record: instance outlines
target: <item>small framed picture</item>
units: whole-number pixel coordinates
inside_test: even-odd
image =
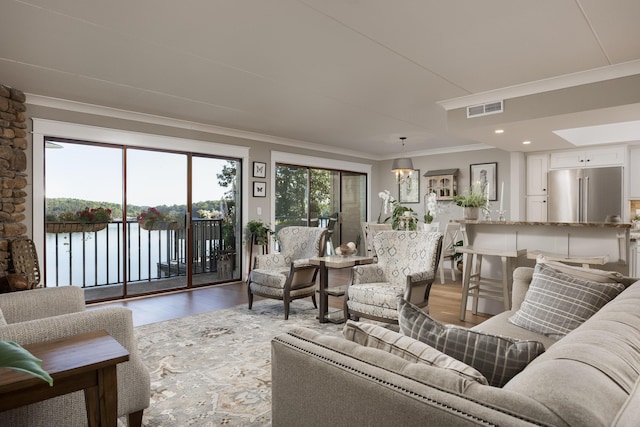
[[[253,177],[260,178],[266,178],[266,163],[260,162],[253,162]]]
[[[399,203],[420,203],[420,170],[414,170],[411,175],[411,180],[408,182],[399,183]]]
[[[253,197],[266,197],[266,182],[254,181],[253,184]]]
[[[470,184],[471,188],[475,183],[480,183],[481,187],[484,190],[488,184],[489,201],[497,201],[497,162],[493,163],[473,164],[470,165]]]

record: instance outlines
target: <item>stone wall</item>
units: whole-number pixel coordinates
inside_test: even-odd
[[[28,228],[24,225],[27,178],[26,172],[27,166],[27,159],[26,152],[27,144],[25,95],[19,90],[0,84],[0,277],[6,275],[10,267],[10,242],[18,237],[26,234]]]

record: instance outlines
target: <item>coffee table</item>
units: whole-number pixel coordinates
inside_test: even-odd
[[[3,369],[0,378],[0,411],[11,409],[75,391],[84,390],[88,422],[88,426],[104,426],[115,427],[117,423],[117,387],[116,364],[129,360],[129,352],[105,331],[97,331],[22,346],[43,361],[42,367],[50,374],[54,381],[51,387],[45,382],[32,376],[12,370]]]
[[[329,269],[339,269],[352,267],[356,265],[368,264],[373,263],[373,258],[365,256],[349,256],[333,255],[335,256],[315,257],[309,259],[309,263],[313,265],[319,266],[320,280],[319,291],[319,314],[318,318],[321,324],[329,322],[336,323],[343,323],[345,320],[343,316],[337,317],[332,317],[328,312],[328,296],[344,296],[347,285],[328,288],[328,273]]]

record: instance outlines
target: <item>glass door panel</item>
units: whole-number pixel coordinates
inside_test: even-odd
[[[171,153],[130,148],[126,150],[127,210],[127,250],[128,256],[126,260],[127,282],[127,295],[136,295],[162,290],[186,287],[188,283],[189,263],[187,248],[188,236],[186,223],[188,156],[184,154]]]
[[[276,222],[274,230],[277,231],[284,226],[299,225],[308,225],[309,187],[308,183],[309,179],[308,168],[283,165],[276,168],[275,211],[275,218]]]
[[[359,244],[359,254],[364,254],[359,243],[363,241],[362,235],[361,221],[366,221],[366,208],[367,204],[366,195],[367,180],[366,175],[347,172],[342,172],[341,189],[341,195],[340,238],[342,243],[353,242]],[[334,244],[339,244],[335,240]]]
[[[193,286],[240,279],[241,272],[240,255],[241,242],[240,211],[240,162],[236,160],[228,160],[194,156],[192,162],[192,234]]]
[[[85,288],[86,300],[102,299],[123,296],[124,275],[121,260],[124,249],[122,236],[123,164],[122,149],[118,147],[91,145],[48,138],[45,145],[45,251],[39,263],[44,264],[43,281],[50,287],[71,285]]]

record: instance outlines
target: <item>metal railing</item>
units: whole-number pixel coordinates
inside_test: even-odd
[[[187,230],[143,230],[136,221],[126,222],[126,240],[122,221],[114,221],[101,231],[79,232],[47,233],[45,244],[45,279],[48,286],[60,286],[69,285],[80,286],[84,288],[118,284],[122,284],[126,276],[128,283],[143,282],[186,275],[188,263],[187,250]],[[192,274],[212,273],[218,271],[220,258],[228,259],[238,257],[235,252],[236,242],[225,241],[222,221],[209,219],[193,219],[191,224],[192,240]]]

